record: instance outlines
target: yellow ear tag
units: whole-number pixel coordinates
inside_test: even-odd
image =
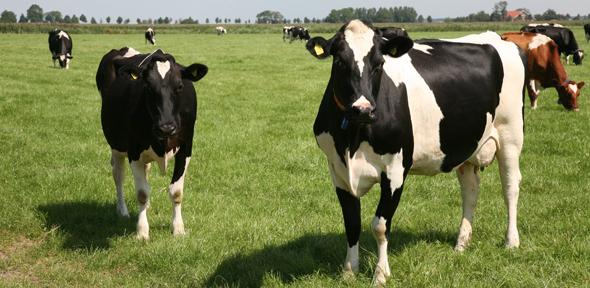
[[[131,76],[133,80],[137,80],[138,78],[138,76],[136,74],[132,73],[129,75]]]
[[[317,43],[314,47],[314,52],[315,50],[316,55],[320,56],[324,54],[324,49],[318,44]]]
[[[395,47],[391,49],[393,50],[390,51],[390,55],[396,55],[397,51],[397,48]]]

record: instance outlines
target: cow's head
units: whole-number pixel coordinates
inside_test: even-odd
[[[360,20],[352,20],[341,28],[332,38],[327,40],[321,37],[314,37],[307,42],[306,47],[311,54],[317,58],[322,59],[332,56],[333,60],[331,75],[331,81],[333,85],[333,97],[340,110],[344,111],[346,116],[349,120],[364,123],[369,123],[374,121],[375,100],[379,90],[381,78],[383,73],[384,55],[395,57],[400,57],[412,48],[413,42],[410,38],[387,32],[383,29],[375,29]]]
[[[68,69],[69,67],[69,63],[73,57],[68,53],[64,53],[66,54],[55,55],[53,58],[58,60],[60,67],[63,68]]]
[[[164,139],[177,133],[181,124],[180,121],[180,105],[179,97],[183,97],[183,93],[184,89],[193,89],[192,85],[184,85],[189,81],[196,82],[205,76],[208,70],[207,66],[195,63],[185,67],[177,63],[172,55],[163,53],[160,49],[149,55],[138,65],[130,65],[128,59],[124,58],[119,58],[114,61],[119,76],[130,81],[136,81],[142,85],[143,92],[141,102],[143,102],[148,113],[152,121],[152,127],[155,136],[161,139]]]
[[[581,89],[586,83],[582,82],[577,83],[571,80],[566,80],[566,81],[557,86],[556,89],[558,92],[559,100],[558,98],[558,103],[563,105],[566,109],[575,111],[579,111],[578,99],[581,94]]]
[[[580,49],[579,49],[575,51],[573,55],[573,60],[574,64],[578,65],[582,64],[582,61],[584,57],[584,51]]]

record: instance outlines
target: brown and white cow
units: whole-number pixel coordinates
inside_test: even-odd
[[[567,110],[579,111],[578,102],[581,89],[585,83],[581,82],[577,83],[569,79],[561,61],[557,45],[553,40],[542,34],[526,32],[509,32],[502,34],[502,39],[515,43],[521,49],[526,53],[528,60],[527,66],[528,82],[527,88],[531,104],[532,109],[536,109],[539,92],[539,88],[553,87],[557,90],[559,98],[558,103],[562,104]]]

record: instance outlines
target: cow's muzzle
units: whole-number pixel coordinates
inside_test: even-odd
[[[163,124],[156,128],[154,132],[159,139],[164,139],[169,137],[177,133],[178,130],[176,125],[175,125],[171,123],[166,123],[168,124]]]

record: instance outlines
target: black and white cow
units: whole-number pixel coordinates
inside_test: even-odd
[[[291,31],[293,27],[294,26],[284,26],[282,30],[283,32],[283,41],[285,42],[286,40],[291,38]]]
[[[65,31],[60,29],[55,29],[51,31],[50,30],[48,39],[49,47],[50,53],[51,51],[54,67],[57,59],[61,68],[69,69],[69,65],[73,57],[72,52],[73,44],[71,36]]]
[[[310,39],[310,37],[308,29],[300,26],[295,26],[291,28],[289,32],[290,39],[290,43],[297,39],[300,40],[306,40],[306,41]]]
[[[215,28],[218,36],[220,36],[224,34],[227,34],[227,30],[223,27],[222,26],[218,26]]]
[[[155,45],[156,41],[155,36],[155,31],[150,27],[148,27],[145,32],[145,43],[147,44],[148,42],[153,45]]]
[[[590,24],[586,24],[584,25],[585,37],[587,41],[587,44],[590,40]]]
[[[528,26],[523,26],[521,29],[522,32],[530,32],[544,34],[550,38],[558,45],[559,53],[565,55],[566,59],[566,63],[569,64],[569,59],[570,55],[573,55],[573,60],[574,64],[578,65],[582,64],[582,60],[584,56],[584,51],[580,49],[573,33],[571,30],[567,28],[560,25],[559,26],[532,24],[532,27],[530,23]]]
[[[123,188],[125,169],[125,156],[129,160],[134,180],[139,210],[137,233],[138,239],[149,239],[149,226],[147,217],[150,189],[147,179],[151,162],[156,161],[163,175],[170,160],[174,156],[174,170],[169,189],[169,195],[173,205],[172,233],[176,235],[185,233],[181,213],[184,179],[191,155],[197,104],[193,83],[206,75],[207,67],[201,64],[193,64],[187,67],[177,63],[172,55],[166,54],[159,49],[150,54],[140,54],[132,48],[123,48],[119,50],[114,49],[102,57],[96,76],[96,83],[102,99],[101,120],[104,135],[111,148],[111,157],[112,171],[117,193],[117,211],[119,215],[129,217],[124,198]]]
[[[525,82],[525,68],[522,56],[514,44],[501,40],[499,35],[492,32],[456,40],[427,40],[416,42],[405,36],[398,36],[396,32],[373,28],[364,22],[354,20],[344,25],[330,40],[315,36],[305,46],[313,56],[322,59],[332,56],[332,71],[314,125],[314,132],[318,145],[327,157],[329,170],[342,210],[348,245],[344,269],[346,273],[355,274],[359,269],[358,241],[361,229],[360,198],[375,184],[381,185],[381,197],[371,226],[378,245],[378,261],[374,276],[374,284],[383,284],[390,273],[387,252],[391,221],[400,199],[407,174],[431,175],[455,170],[461,187],[463,202],[463,214],[455,249],[461,251],[466,248],[471,236],[473,215],[479,190],[479,170],[497,158],[508,211],[506,247],[519,247],[519,237],[516,222],[520,178],[519,157],[523,142],[523,89]]]

